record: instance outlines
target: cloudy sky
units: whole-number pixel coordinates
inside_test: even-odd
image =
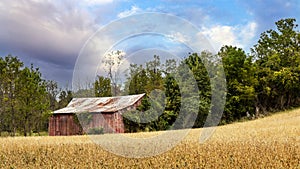
[[[202,35],[205,36],[215,50],[219,50],[222,45],[233,45],[241,47],[247,52],[256,43],[259,37],[260,33],[268,29],[274,29],[274,22],[280,19],[289,17],[296,18],[299,24],[300,4],[298,0],[255,0],[251,1],[241,0],[218,0],[214,1],[210,0],[147,0],[143,1],[137,0],[67,0],[63,1],[55,0],[22,0],[18,1],[4,0],[0,0],[0,57],[10,54],[20,57],[23,62],[27,65],[31,63],[40,68],[44,78],[58,81],[61,87],[71,87],[74,68],[78,57],[79,53],[91,37],[95,36],[95,32],[111,23],[130,16],[147,12],[154,12],[165,13],[182,18],[197,27]],[[176,43],[185,41],[185,37],[175,31],[172,35],[164,36],[151,35],[135,36],[137,38],[129,38],[114,46],[115,49],[123,48],[127,48],[126,53],[130,52],[129,48],[134,52],[157,46],[165,46],[160,43],[165,42],[166,47],[160,50],[182,49],[181,53],[190,50]],[[123,25],[120,30],[133,29],[134,25]],[[170,25],[173,23],[164,22],[163,25]],[[174,38],[178,41],[173,43],[170,39]]]

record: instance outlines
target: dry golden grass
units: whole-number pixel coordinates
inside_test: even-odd
[[[10,138],[0,138],[0,168],[293,168],[300,169],[300,109],[277,114],[272,116],[256,120],[243,123],[239,123],[218,127],[212,137],[203,144],[199,144],[199,137],[203,129],[193,129],[189,134],[182,142],[169,151],[157,156],[146,158],[127,158],[115,155],[104,150],[99,146],[93,143],[88,136],[56,137],[34,137],[26,138],[22,137]],[[125,134],[129,137],[151,137],[160,134],[158,131],[153,133]],[[105,139],[106,135],[101,136]]]

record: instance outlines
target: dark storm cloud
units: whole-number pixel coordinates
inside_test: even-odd
[[[73,5],[74,3],[66,2],[62,3],[55,1],[14,1],[4,0],[0,2],[0,53],[2,56],[10,53],[11,54],[20,56],[22,60],[40,64],[34,66],[43,67],[41,70],[43,74],[49,78],[56,80],[58,71],[66,71],[59,74],[70,76],[70,73],[65,73],[72,70],[78,54],[88,37],[94,32],[96,25],[91,16],[85,11]],[[60,77],[59,81],[62,81],[62,78],[71,78],[69,77]],[[57,75],[53,74],[54,71]]]

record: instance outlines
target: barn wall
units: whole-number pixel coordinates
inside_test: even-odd
[[[50,136],[62,136],[73,135],[77,135],[82,133],[81,128],[74,120],[74,115],[72,114],[56,114],[51,116],[49,122],[49,126],[48,131]]]
[[[121,113],[117,112],[115,113],[104,113],[102,114],[106,122],[104,125],[104,131],[108,133],[124,133],[124,126],[123,119]]]
[[[135,109],[140,105],[141,105],[141,100],[140,100],[135,103],[135,104],[117,112],[99,113],[93,113],[92,121],[88,124],[84,126],[83,127],[85,132],[86,132],[91,128],[96,128],[103,127],[104,131],[104,133],[123,133],[125,132],[125,128],[122,113],[123,113],[127,111]]]
[[[104,133],[124,133],[124,128],[123,119],[121,114],[117,112],[113,113],[93,113],[92,116],[93,116],[91,122],[83,127],[85,132],[92,128],[96,128],[103,127],[104,131]]]

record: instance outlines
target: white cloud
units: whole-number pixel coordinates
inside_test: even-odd
[[[210,28],[204,28],[203,32],[201,33],[206,36],[211,44],[216,50],[220,49],[221,46],[226,45],[238,45],[237,38],[234,33],[234,27],[218,25]]]
[[[257,28],[257,24],[254,22],[249,22],[248,24],[244,25],[237,25],[233,26],[223,25],[216,25],[208,28],[206,27],[202,28],[202,30],[200,33],[204,35],[209,41],[214,48],[215,50],[219,50],[222,46],[226,45],[230,45],[239,47],[244,48],[249,47],[249,46],[256,34]],[[243,49],[246,50],[248,49]]]
[[[166,37],[171,39],[171,40],[180,42],[184,43],[189,41],[189,40],[187,36],[182,34],[179,32],[174,32],[171,34],[166,36]]]
[[[96,34],[96,35],[92,37],[89,40],[81,50],[79,54],[74,67],[73,76],[73,82],[74,88],[78,87],[78,85],[84,83],[83,79],[85,80],[92,81],[95,79],[97,70],[98,68],[103,75],[104,71],[106,71],[102,68],[106,65],[103,64],[104,62],[105,57],[104,56],[107,51],[111,46],[113,42],[108,36]]]
[[[291,5],[291,3],[290,2],[286,2],[285,5],[285,7],[290,7]]]
[[[91,6],[96,5],[101,5],[111,3],[114,1],[112,0],[84,0],[84,1],[86,4]]]
[[[139,7],[135,6],[131,6],[131,9],[129,10],[124,11],[118,14],[118,16],[119,18],[123,18],[134,14],[138,13],[142,11]]]
[[[245,47],[249,45],[253,39],[254,38],[255,38],[257,31],[257,23],[255,22],[249,22],[247,25],[243,26],[240,27],[239,37],[241,41],[241,42]]]

